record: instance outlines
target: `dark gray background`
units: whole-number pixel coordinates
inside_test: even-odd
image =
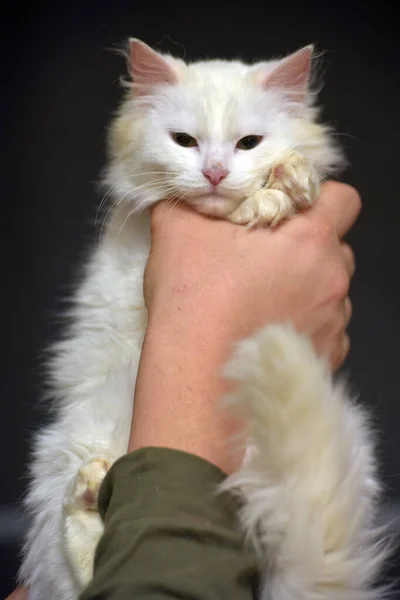
[[[11,590],[17,563],[19,533],[24,526],[18,515],[18,504],[26,484],[25,471],[31,434],[44,419],[46,411],[38,404],[41,378],[40,355],[45,345],[58,332],[57,315],[62,307],[60,299],[73,282],[79,264],[97,235],[92,223],[100,196],[94,183],[104,162],[105,128],[121,94],[117,78],[124,73],[124,61],[109,50],[130,35],[141,38],[155,46],[166,34],[181,45],[165,40],[158,47],[192,59],[207,57],[238,57],[250,60],[288,53],[314,41],[324,53],[325,86],[321,95],[325,116],[341,134],[351,164],[343,179],[357,186],[364,200],[364,210],[350,237],[359,262],[351,293],[355,311],[350,329],[353,345],[346,367],[363,402],[371,406],[381,441],[379,451],[388,502],[400,501],[399,380],[400,289],[399,276],[399,174],[398,153],[400,134],[399,20],[395,2],[358,2],[300,1],[224,3],[203,1],[159,4],[158,2],[70,2],[39,2],[31,7],[14,3],[2,17],[1,58],[2,246],[2,315],[4,319],[1,434],[0,489],[0,596]]]

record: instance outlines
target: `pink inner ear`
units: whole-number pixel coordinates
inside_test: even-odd
[[[176,84],[178,80],[177,74],[166,59],[141,41],[133,39],[130,42],[130,71],[137,94],[141,95],[149,93],[152,86],[163,84]]]
[[[304,102],[306,98],[307,94],[310,75],[313,49],[311,45],[302,49],[282,60],[272,72],[268,74],[264,81],[265,87],[277,87],[282,89],[287,92],[291,100],[298,102]]]

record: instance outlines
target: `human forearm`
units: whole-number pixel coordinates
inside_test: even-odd
[[[241,459],[240,453],[234,454],[228,440],[237,430],[238,424],[223,411],[215,408],[221,396],[227,391],[227,384],[221,376],[221,370],[230,350],[228,339],[223,328],[211,322],[204,325],[191,318],[182,323],[177,319],[159,317],[157,313],[149,322],[142,354],[135,394],[134,415],[129,446],[129,451],[148,446],[168,447],[190,452],[212,462],[226,472],[232,472]]]

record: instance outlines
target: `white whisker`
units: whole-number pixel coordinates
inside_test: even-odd
[[[140,185],[133,188],[127,192],[122,196],[114,201],[109,207],[103,219],[102,224],[100,235],[99,244],[101,241],[104,227],[109,215],[113,208],[120,205],[128,198],[132,201],[134,196],[139,190],[143,191],[144,188],[147,191],[162,193],[163,195],[174,191],[175,187],[171,183],[167,182],[163,183],[161,179],[159,180],[154,180],[145,184]],[[134,210],[138,210],[140,205],[136,205]],[[97,224],[97,215],[96,216],[96,226]]]
[[[125,224],[131,216],[135,213],[135,209],[133,208],[128,214],[125,218],[123,222],[120,227],[116,237],[116,239],[117,241],[119,237]]]
[[[106,201],[111,194],[113,189],[117,187],[121,182],[137,177],[152,175],[162,175],[167,176],[169,175],[174,176],[179,175],[177,171],[162,170],[164,171],[143,171],[135,173],[130,173],[130,174],[120,178],[111,184],[108,189],[105,193],[101,201],[97,211],[95,224],[97,221],[98,213],[102,206]]]
[[[187,197],[187,193],[185,192],[181,192],[174,196],[169,199],[168,200],[165,205],[165,209],[169,208],[169,211],[167,215],[165,215],[165,220],[168,218],[175,207],[178,204]]]
[[[110,187],[108,191],[103,197],[100,203],[96,213],[95,226],[97,226],[98,217],[102,207],[106,202],[112,194],[113,188],[115,189],[120,182],[125,181],[135,176],[131,175],[121,178]],[[163,172],[158,172],[163,175],[164,176],[136,186],[132,189],[136,190],[143,187],[151,185],[157,182],[161,182],[168,179]],[[149,171],[148,174],[157,173],[157,172],[153,172]]]
[[[118,239],[126,223],[132,215],[136,214],[139,216],[142,211],[154,202],[158,200],[161,192],[163,196],[175,191],[177,190],[170,183],[156,185],[155,181],[147,183],[149,184],[153,184],[153,189],[146,188],[146,191],[151,191],[155,195],[154,199],[148,198],[141,203],[136,202],[125,218],[117,234],[116,240]],[[110,213],[110,212],[114,207],[117,208],[123,204],[124,200],[132,194],[139,188],[143,186],[138,186],[132,189],[110,206],[103,221],[99,242],[100,244],[105,224]],[[167,201],[174,199],[175,196],[167,197]]]

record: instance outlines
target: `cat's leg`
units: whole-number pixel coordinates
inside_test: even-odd
[[[80,588],[83,589],[91,580],[93,572],[93,562],[96,548],[103,531],[103,524],[97,509],[98,494],[102,482],[112,463],[106,458],[100,457],[91,459],[81,467],[67,492],[64,505],[63,535],[66,555],[72,571]]]
[[[25,502],[31,521],[24,547],[19,578],[19,584],[29,588],[29,600],[76,600],[87,582],[91,577],[94,552],[103,530],[102,519],[94,508],[97,501],[98,489],[108,468],[108,461],[113,462],[125,453],[127,448],[132,401],[131,367],[127,365],[126,370],[125,393],[120,386],[123,375],[120,371],[117,378],[119,385],[115,386],[115,378],[103,379],[95,392],[90,412],[87,404],[75,402],[65,419],[56,421],[38,435],[35,445],[35,459],[32,464],[32,482]],[[116,410],[116,415],[107,411],[107,404],[111,410]],[[102,411],[96,418],[96,407]]]
[[[267,600],[375,600],[383,598],[382,591],[373,587],[387,553],[384,533],[374,525],[379,491],[371,433],[363,410],[349,398],[344,386],[333,381],[327,365],[316,356],[310,341],[287,326],[269,326],[255,337],[242,343],[227,370],[228,377],[237,383],[236,392],[230,397],[231,404],[249,424],[249,436],[253,449],[239,472],[229,478],[225,487],[244,495],[246,500],[241,513],[242,523],[248,537],[257,549],[262,569],[266,575],[262,599]]]
[[[316,173],[304,155],[296,151],[290,151],[272,166],[265,186],[257,190],[242,203],[228,218],[233,223],[247,225],[263,224],[274,226],[284,219],[290,217],[299,209],[305,208],[313,204],[319,192],[319,181]]]
[[[106,463],[91,463],[88,473],[78,471],[96,457],[107,457],[113,462],[126,453],[128,443],[137,370],[147,317],[143,296],[143,274],[150,244],[149,224],[135,217],[130,222],[122,211],[117,211],[119,222],[110,221],[86,268],[86,275],[76,293],[73,307],[70,311],[71,323],[61,340],[55,344],[48,367],[48,393],[54,403],[53,420],[35,438],[31,466],[31,481],[25,503],[31,522],[24,547],[19,579],[20,584],[29,588],[29,600],[76,600],[83,589],[78,578],[87,580],[93,557],[85,557],[90,547],[93,553],[102,530],[100,516],[92,509],[96,490],[106,470]],[[92,506],[80,504],[82,497]],[[78,491],[83,479],[83,493]]]

